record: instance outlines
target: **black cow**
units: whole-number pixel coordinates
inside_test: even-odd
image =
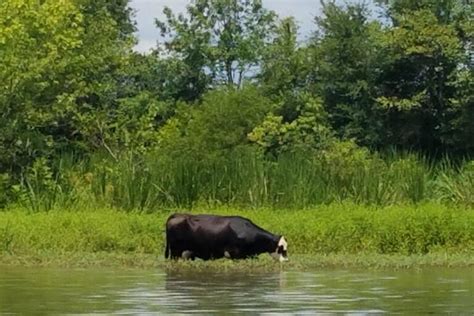
[[[200,258],[205,260],[214,259],[225,257],[233,259],[242,259],[252,257],[265,252],[269,253],[274,259],[281,261],[287,261],[287,244],[284,237],[279,235],[275,235],[259,227],[246,218],[235,216],[196,215],[184,214],[174,214],[168,218],[166,225],[166,243],[165,258],[171,258],[175,259],[180,258],[191,259]]]

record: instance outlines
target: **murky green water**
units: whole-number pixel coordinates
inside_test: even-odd
[[[361,315],[386,313],[413,314],[430,314],[474,315],[474,269],[437,269],[398,271],[371,271],[321,270],[310,272],[290,272],[249,274],[223,273],[196,273],[192,271],[177,273],[157,271],[90,269],[64,269],[10,268],[0,267],[0,314],[89,314],[93,313],[136,314],[243,314],[247,315],[258,314],[272,315],[283,314],[306,315],[340,313]]]

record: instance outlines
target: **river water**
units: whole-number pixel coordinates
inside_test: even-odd
[[[205,272],[188,271],[174,272],[154,270],[98,269],[48,269],[0,267],[0,314],[20,314],[24,315],[43,314],[139,314],[143,315],[167,314],[226,315],[230,314],[253,315],[327,315],[332,313],[355,315],[382,314],[433,314],[474,315],[474,269],[435,269],[388,271],[335,270],[291,271],[267,273]]]

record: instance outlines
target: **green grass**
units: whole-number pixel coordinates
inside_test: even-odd
[[[382,265],[412,265],[411,261],[426,264],[425,259],[434,260],[433,264],[471,264],[474,256],[474,209],[436,204],[424,204],[417,206],[368,207],[354,204],[332,204],[304,210],[238,209],[231,208],[195,209],[194,213],[237,214],[250,218],[256,223],[272,232],[285,235],[289,244],[290,266],[333,265],[376,265],[380,257],[385,258]],[[105,263],[106,259],[115,260],[124,265],[152,265],[163,260],[165,234],[164,225],[171,211],[158,211],[153,213],[129,212],[108,209],[54,210],[48,212],[30,213],[22,209],[14,209],[0,213],[0,263],[25,264],[32,263],[47,264],[47,262],[86,265],[89,260]],[[273,261],[262,258],[262,260],[250,260],[248,264],[265,265]],[[410,258],[405,264],[402,258]]]

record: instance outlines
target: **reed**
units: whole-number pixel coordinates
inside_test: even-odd
[[[298,153],[280,155],[277,159],[269,159],[250,149],[244,149],[203,160],[197,160],[193,157],[181,157],[173,159],[154,154],[138,156],[129,152],[120,155],[117,160],[99,154],[87,160],[63,157],[51,167],[43,160],[34,165],[25,176],[19,187],[21,204],[34,212],[64,207],[81,202],[93,206],[105,206],[131,210],[151,210],[156,207],[192,208],[198,206],[225,205],[239,207],[263,207],[299,209],[325,204],[348,201],[358,204],[383,206],[401,204],[415,204],[429,201],[474,206],[474,165],[471,160],[456,164],[447,159],[435,165],[422,157],[411,154],[402,154],[382,158],[379,154],[361,153],[319,155]]]

